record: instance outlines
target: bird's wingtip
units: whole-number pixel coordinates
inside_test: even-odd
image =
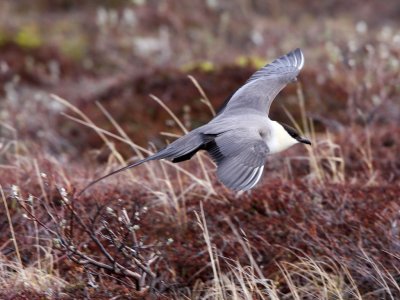
[[[300,70],[303,68],[304,64],[304,55],[301,49],[299,48],[297,48],[287,54],[289,56],[293,56],[295,63],[295,65],[299,71]]]
[[[304,64],[304,55],[300,48],[297,48],[298,52],[300,55],[301,61],[299,66],[299,70],[301,70],[303,68]]]

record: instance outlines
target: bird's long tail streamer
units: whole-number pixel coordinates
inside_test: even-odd
[[[157,159],[156,155],[153,155],[148,157],[134,163],[130,164],[126,166],[111,172],[111,173],[105,175],[91,182],[82,190],[77,194],[78,197],[95,184],[111,176],[126,170],[137,166],[140,165],[145,162],[152,160]]]

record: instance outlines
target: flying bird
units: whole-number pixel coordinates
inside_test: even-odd
[[[238,89],[228,100],[219,112],[210,122],[191,131],[173,142],[158,152],[148,157],[119,169],[93,181],[82,190],[79,195],[96,183],[108,177],[148,161],[166,159],[176,163],[191,159],[199,150],[206,150],[217,166],[217,178],[227,187],[236,191],[244,191],[252,189],[260,181],[268,155],[280,152],[298,143],[312,145],[308,139],[300,135],[298,131],[287,125],[271,120],[268,116],[271,104],[279,92],[289,83],[295,81],[304,64],[304,57],[301,49],[296,49],[275,60],[254,73],[243,86]]]

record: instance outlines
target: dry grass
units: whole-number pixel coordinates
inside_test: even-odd
[[[290,188],[289,193],[281,192],[278,184],[276,195],[264,194],[268,202],[261,201],[263,208],[251,207],[259,204],[253,200],[260,199],[257,192],[244,195],[228,193],[219,187],[216,194],[209,190],[207,184],[213,184],[204,167],[199,169],[190,164],[185,167],[164,162],[147,165],[145,173],[121,175],[123,182],[131,181],[133,190],[145,194],[144,199],[136,198],[133,206],[124,201],[127,195],[123,191],[107,200],[99,192],[117,187],[114,183],[100,183],[84,196],[86,202],[96,198],[97,205],[107,209],[105,215],[100,211],[94,213],[108,219],[110,229],[118,224],[121,213],[115,213],[115,221],[105,216],[118,211],[130,214],[136,205],[149,207],[149,213],[160,222],[157,226],[151,221],[140,220],[141,236],[159,245],[165,245],[186,243],[192,234],[203,234],[203,242],[194,247],[201,259],[196,263],[200,268],[189,277],[183,275],[191,284],[186,287],[170,288],[169,284],[180,277],[168,261],[168,255],[176,249],[172,245],[161,251],[165,251],[159,272],[168,272],[160,276],[167,285],[157,292],[167,288],[174,297],[192,299],[372,299],[379,297],[396,298],[400,291],[393,268],[397,269],[398,258],[389,248],[385,254],[390,256],[389,264],[380,261],[381,254],[374,256],[361,245],[365,242],[350,244],[342,251],[326,244],[338,239],[332,243],[340,243],[342,232],[337,230],[332,214],[327,213],[325,205],[335,212],[335,218],[348,218],[340,212],[343,205],[348,205],[349,190],[344,192],[343,196],[337,195],[335,204],[322,204],[332,188],[346,186],[344,169],[345,153],[333,140],[330,132],[325,133],[327,140],[323,142],[323,135],[315,132],[311,121],[307,120],[305,135],[310,134],[316,148],[290,161],[291,176],[283,180],[283,186],[296,177],[296,160],[307,164],[304,180],[312,189],[302,185]],[[4,260],[4,282],[10,288],[30,289],[42,294],[55,295],[69,285],[54,272],[52,260],[57,259],[53,247],[45,246],[38,238],[43,234],[37,223],[32,222],[36,252],[36,261],[25,267],[22,261],[12,264],[8,258]],[[43,172],[36,158],[30,160],[27,156],[21,160],[35,176],[37,188],[43,204],[27,201],[31,213],[28,217],[37,217],[39,221],[44,218],[39,211],[44,203],[53,206],[56,199],[52,190],[67,187],[66,193],[73,195],[76,180],[63,173],[64,168],[52,160],[48,172]],[[144,153],[152,153],[130,140],[109,113],[100,105],[101,110],[117,129],[118,135],[102,129],[92,122],[88,116],[62,98],[54,96],[54,100],[66,105],[77,113],[80,118],[65,114],[71,119],[92,129],[103,138],[111,153],[117,159],[122,157],[110,139],[118,140],[127,144],[142,158]],[[285,221],[276,222],[280,205],[290,200],[289,206],[298,206],[292,214],[284,217],[295,222],[302,219],[297,212],[304,205],[309,206],[310,212],[300,212],[300,216],[306,215],[314,216],[314,220],[301,224],[285,224],[286,228],[278,229]],[[46,221],[45,229],[54,227],[69,215],[56,207],[52,207],[55,218]],[[285,231],[292,237],[302,231],[306,235],[301,239],[292,243],[288,237],[287,244],[275,244],[271,241],[283,235]],[[265,247],[275,252],[275,258],[269,261],[267,273],[263,264]],[[96,277],[82,274],[92,287],[98,287],[97,279],[106,275],[91,271]],[[190,211],[198,209],[196,203],[200,203],[197,224],[200,230],[190,229],[194,216]],[[396,207],[389,204],[383,220],[394,220]],[[90,219],[95,215],[88,202],[80,213]],[[261,212],[262,222],[246,218],[248,213],[254,214],[253,209]],[[235,201],[234,222],[225,210]],[[295,204],[305,187],[308,191],[309,196],[300,198],[303,203]],[[15,186],[13,197],[21,201],[22,193]],[[301,96],[299,96],[300,110],[304,113],[306,109]],[[262,236],[263,228],[268,228],[269,234],[266,238]],[[88,240],[78,236],[81,245],[88,244]],[[234,255],[227,255],[226,248],[234,248]],[[364,186],[370,185],[370,176],[364,178]],[[31,285],[20,285],[29,276]],[[359,218],[371,219],[367,214],[360,213]],[[185,235],[182,240],[176,236],[183,230]],[[234,197],[241,197],[246,202],[238,203]],[[16,248],[19,255],[17,238],[13,238]],[[213,218],[213,225],[206,224],[209,218]],[[365,279],[369,287],[360,285]],[[266,185],[260,191],[272,189]],[[362,264],[368,264],[368,270],[364,270]],[[3,195],[3,203],[7,206],[7,200]],[[10,224],[10,232],[14,234],[14,228]],[[251,240],[255,241],[260,244],[253,246]],[[204,276],[208,269],[212,275]],[[207,204],[207,214],[202,204]],[[147,288],[143,291],[157,293]],[[220,228],[225,234],[217,234]],[[110,169],[115,165],[111,159]],[[319,225],[332,226],[325,229]],[[16,285],[11,287],[10,283],[15,281]],[[367,243],[373,242],[367,236]],[[371,230],[380,226],[372,225]],[[220,211],[216,216],[212,211]],[[384,239],[378,243],[388,243]],[[122,286],[128,284],[121,280]],[[355,256],[349,259],[346,255]],[[173,261],[180,260],[176,256]]]
[[[55,258],[52,252],[51,241],[45,241],[39,242],[39,232],[37,223],[34,224],[35,243],[32,247],[36,252],[35,258],[31,260],[28,265],[23,263],[11,216],[9,210],[7,201],[1,186],[0,190],[9,225],[11,236],[11,240],[14,246],[15,252],[15,257],[3,255],[0,256],[0,282],[2,289],[3,296],[8,293],[10,295],[19,291],[27,290],[35,293],[42,294],[52,297],[58,294],[60,290],[66,286],[66,281],[54,270],[55,266],[54,260]],[[15,198],[19,198],[19,189],[15,186],[13,191]],[[26,201],[32,201],[32,197]],[[3,247],[7,246],[6,242]]]
[[[277,271],[265,277],[257,261],[253,256],[253,249],[242,230],[240,234],[237,228],[227,219],[229,225],[235,237],[235,242],[239,243],[248,260],[249,265],[243,265],[237,260],[233,260],[224,256],[211,241],[202,205],[200,205],[200,215],[197,215],[198,222],[203,234],[204,241],[208,252],[213,273],[213,278],[208,282],[197,281],[192,289],[184,298],[193,299],[375,299],[385,297],[395,300],[400,291],[400,287],[397,281],[387,269],[368,255],[363,248],[357,249],[361,260],[373,266],[368,275],[375,282],[376,290],[365,292],[359,289],[357,279],[353,278],[352,271],[344,260],[336,257],[311,257],[300,250],[282,249],[291,254],[293,262],[276,262]],[[220,268],[221,263],[228,265],[228,271],[222,272]]]
[[[399,33],[396,26],[380,26],[379,17],[363,9],[371,8],[390,18],[390,13],[382,6],[366,5],[356,13],[358,20],[343,14],[348,4],[340,1],[330,10],[338,14],[332,20],[318,4],[309,4],[308,15],[298,13],[305,4],[261,3],[248,1],[195,3],[195,9],[180,4],[155,8],[153,3],[138,4],[126,3],[94,9],[89,4],[81,6],[73,14],[65,13],[61,7],[43,0],[40,4],[45,14],[54,15],[47,7],[57,9],[57,20],[67,17],[62,23],[55,22],[39,47],[26,49],[18,43],[29,32],[24,25],[28,21],[38,22],[37,31],[50,27],[32,15],[24,17],[13,3],[0,5],[16,18],[4,18],[0,23],[0,75],[2,107],[0,129],[0,189],[3,208],[0,212],[0,298],[45,298],[140,299],[144,297],[187,299],[400,299],[399,215],[400,145],[396,138],[399,134],[398,77]],[[78,198],[77,193],[91,180],[127,163],[151,154],[164,144],[215,115],[215,108],[250,75],[260,58],[269,59],[300,45],[306,54],[306,64],[297,84],[288,86],[271,109],[272,118],[293,124],[313,141],[313,147],[297,146],[269,161],[262,183],[250,193],[232,193],[216,181],[213,162],[203,153],[186,163],[152,162],[99,183]],[[72,59],[65,51],[72,48],[76,56]],[[290,21],[280,13],[289,9]],[[313,13],[322,13],[323,18],[313,18]],[[147,42],[153,46],[142,52]],[[8,34],[3,45],[3,30]],[[65,34],[74,38],[60,39]]]

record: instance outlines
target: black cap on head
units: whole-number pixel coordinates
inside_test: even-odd
[[[298,142],[306,144],[311,145],[311,141],[304,137],[302,137],[296,129],[286,124],[282,123],[281,124],[285,130],[289,133],[289,135],[298,141]]]

